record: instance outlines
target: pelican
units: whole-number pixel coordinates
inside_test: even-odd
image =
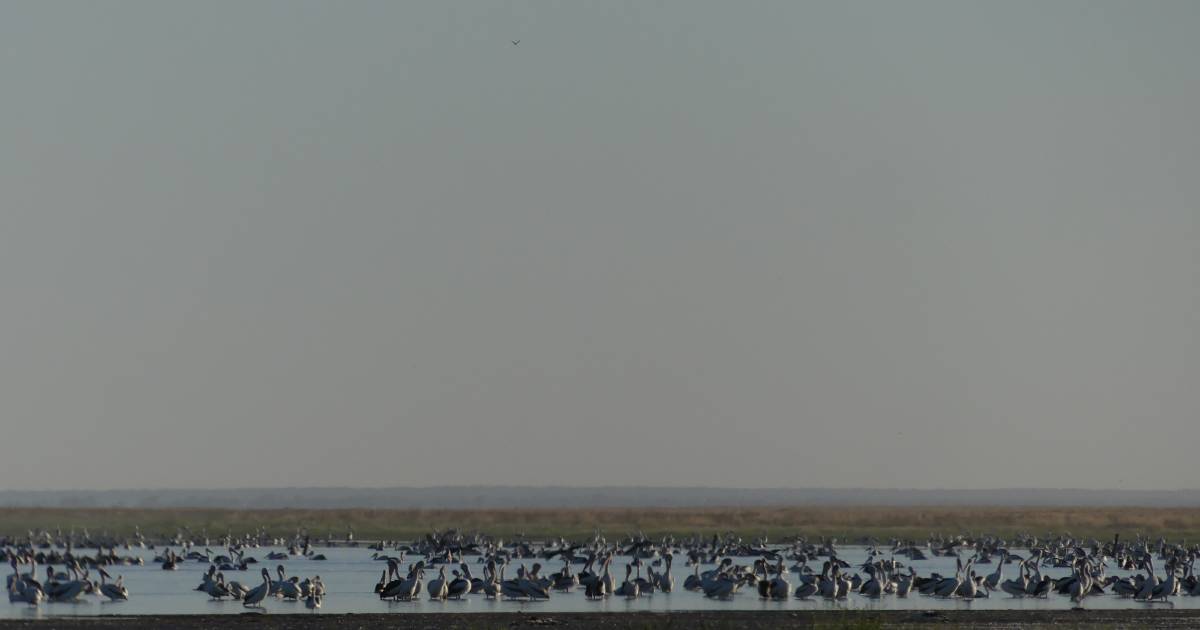
[[[1133,598],[1140,600],[1150,600],[1154,595],[1159,583],[1158,579],[1154,572],[1152,561],[1147,557],[1144,562],[1144,567],[1147,571],[1147,576],[1140,589]]]
[[[1019,573],[1018,578],[1002,581],[999,586],[1002,591],[1009,594],[1013,597],[1025,597],[1029,592],[1029,578],[1025,562],[1026,561],[1022,561],[1018,569]]]
[[[739,583],[731,578],[728,574],[722,572],[711,582],[705,584],[704,591],[705,597],[717,599],[722,599],[727,598],[737,591]]]
[[[1090,573],[1090,564],[1085,561],[1082,563],[1082,567],[1076,566],[1075,579],[1070,586],[1070,593],[1072,601],[1076,603],[1082,603],[1084,599],[1090,592],[1092,583],[1092,579]]]
[[[520,579],[505,580],[504,575],[507,564],[500,566],[499,585],[500,594],[503,598],[512,599],[523,599],[527,597],[527,593],[520,586]],[[523,570],[519,569],[519,573],[523,573]]]
[[[447,589],[447,598],[460,599],[465,595],[471,592],[472,588],[472,583],[469,577],[469,569],[467,564],[463,563],[459,566],[464,572],[460,574],[458,570],[452,571],[455,578],[449,582]]]
[[[256,587],[247,591],[242,600],[244,607],[257,607],[262,608],[261,604],[271,590],[271,582],[269,570],[264,568],[260,571],[264,582]]]
[[[939,597],[947,598],[952,597],[956,594],[963,581],[962,578],[962,567],[961,558],[956,558],[957,568],[954,578],[947,578],[941,581],[935,588],[933,594]]]
[[[916,571],[911,565],[909,568],[909,574],[905,575],[902,575],[896,583],[895,594],[896,592],[897,597],[906,598],[910,592],[916,579]]]
[[[87,578],[86,571],[82,576],[78,576],[78,571],[73,565],[70,570],[76,574],[76,579],[57,585],[59,587],[48,593],[50,601],[62,602],[75,601],[83,592],[91,590],[91,583]]]
[[[878,599],[882,593],[882,585],[876,574],[876,569],[874,565],[867,565],[866,570],[870,578],[860,586],[859,592],[869,598]]]
[[[1168,561],[1165,565],[1167,572],[1167,578],[1154,588],[1151,598],[1152,600],[1167,601],[1167,596],[1174,595],[1178,585],[1175,563],[1173,559]]]
[[[825,599],[834,599],[837,595],[837,585],[840,568],[828,561],[825,561],[822,572],[819,578],[819,594]]]
[[[610,554],[604,561],[603,571],[599,578],[601,583],[601,590],[603,594],[608,595],[613,594],[616,589],[615,577],[611,574],[611,564],[612,558]]]
[[[637,598],[640,593],[640,589],[638,583],[631,580],[630,577],[632,573],[632,565],[626,564],[626,576],[625,580],[617,589],[614,594],[618,596],[622,596],[631,599]]]
[[[657,587],[661,592],[666,593],[672,592],[674,584],[674,580],[671,572],[673,557],[672,553],[667,553],[664,558],[665,564],[665,569],[663,573],[658,574],[657,579]]]
[[[1006,549],[1003,554],[1003,559],[998,563],[994,571],[988,575],[984,582],[984,584],[989,591],[999,590],[1001,582],[1003,581],[1003,568],[1006,563],[1008,555],[1008,551]]]
[[[429,600],[446,600],[449,590],[446,578],[446,571],[444,565],[440,567],[438,577],[429,582],[427,591],[429,595]]]
[[[422,585],[421,579],[424,577],[424,570],[423,561],[419,561],[409,573],[407,577],[399,583],[396,594],[394,595],[395,599],[411,601],[418,597],[421,591]]]
[[[276,569],[279,577],[278,581],[272,584],[272,594],[278,595],[287,600],[298,601],[301,597],[301,590],[297,583],[297,578],[287,579],[283,565],[279,564]]]
[[[248,593],[250,589],[243,585],[238,581],[231,581],[226,584],[223,573],[218,573],[218,584],[227,590],[229,596],[240,601]]]
[[[978,585],[976,581],[976,577],[973,570],[974,559],[969,560],[963,571],[964,577],[962,583],[958,589],[957,594],[961,597],[971,600],[975,598],[978,593]]]
[[[561,571],[555,574],[553,584],[554,589],[563,592],[569,592],[580,584],[579,576],[570,571],[570,561],[564,555],[564,565]]]
[[[15,573],[9,581],[9,598],[11,603],[26,603],[33,606],[38,606],[43,598],[43,592],[40,585],[35,581],[31,579],[26,579],[20,575],[17,566],[16,556],[12,556],[10,561]]]
[[[518,588],[526,594],[531,599],[549,599],[550,595],[545,586],[541,584],[537,577],[536,568],[540,565],[534,564],[535,571],[531,572],[525,572],[523,565],[518,573]],[[535,579],[530,579],[531,574]]]
[[[702,589],[702,581],[700,575],[700,564],[696,563],[694,566],[694,570],[693,574],[686,577],[683,585],[686,590],[696,591]]]
[[[107,583],[107,579],[111,577],[101,568],[99,571],[101,578],[100,593],[107,597],[112,601],[121,601],[128,600],[128,590],[123,584],[123,576],[118,576],[116,583]]]

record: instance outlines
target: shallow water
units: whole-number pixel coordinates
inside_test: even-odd
[[[481,595],[471,595],[461,601],[384,602],[372,591],[386,563],[371,559],[372,550],[363,547],[319,549],[329,560],[315,561],[295,557],[281,562],[264,559],[274,548],[251,549],[245,554],[260,559],[245,572],[225,571],[226,581],[239,581],[252,587],[261,583],[260,568],[283,564],[288,576],[310,577],[320,575],[328,590],[320,613],[524,612],[614,612],[637,611],[862,609],[867,610],[1003,609],[1036,610],[1072,608],[1074,604],[1065,596],[1051,595],[1049,599],[1012,598],[1000,592],[970,601],[940,599],[913,594],[906,598],[887,596],[876,600],[853,594],[842,601],[810,600],[763,601],[752,587],[744,587],[730,600],[711,600],[696,592],[682,590],[682,583],[693,567],[675,566],[676,591],[631,600],[615,597],[593,602],[585,598],[581,589],[571,593],[553,593],[549,601],[521,602],[488,600]],[[36,608],[21,604],[0,605],[0,618],[30,618],[65,615],[225,614],[238,614],[248,611],[237,601],[211,601],[205,594],[194,590],[210,564],[186,560],[177,571],[164,571],[153,561],[155,550],[118,550],[118,555],[139,555],[148,561],[145,566],[116,566],[106,569],[114,576],[121,574],[130,593],[130,601],[112,603],[90,595],[75,603],[45,603]],[[1085,608],[1200,608],[1200,597],[1173,597],[1170,604],[1149,604],[1111,595],[1088,597]],[[952,576],[955,571],[955,558],[933,557],[911,563],[922,577],[934,572]],[[267,613],[309,613],[302,602],[288,602],[270,597],[263,605]],[[838,556],[856,567],[868,556],[865,547],[839,547]],[[613,572],[621,579],[626,558],[614,558]],[[1056,578],[1067,574],[1070,570],[1044,567],[1043,573]],[[1004,565],[1004,579],[1016,577],[1018,564]],[[561,563],[543,561],[543,575],[561,568]],[[484,572],[474,557],[467,558],[476,577]],[[990,574],[996,564],[976,566],[977,573]],[[738,558],[737,564],[749,564],[754,558]],[[1109,574],[1130,575],[1110,567]],[[426,582],[438,572],[426,570]],[[421,558],[409,555],[406,564]],[[792,591],[799,583],[792,575]],[[714,565],[702,565],[702,572]]]

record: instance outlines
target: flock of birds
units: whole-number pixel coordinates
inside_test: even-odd
[[[372,558],[388,562],[374,590],[382,600],[409,601],[423,597],[422,579],[437,565],[437,574],[423,589],[430,599],[459,599],[471,594],[502,600],[546,600],[553,594],[582,590],[588,600],[610,597],[637,598],[676,590],[672,568],[675,557],[684,557],[692,570],[682,582],[682,588],[715,599],[729,599],[744,588],[754,590],[761,599],[846,599],[852,594],[869,598],[923,596],[972,600],[999,592],[1014,597],[1048,598],[1051,594],[1065,595],[1078,605],[1088,598],[1108,593],[1145,602],[1165,601],[1179,595],[1200,596],[1200,581],[1193,572],[1200,547],[1140,539],[1132,543],[1084,541],[1061,536],[1043,541],[1030,537],[1011,542],[993,537],[930,540],[923,549],[912,542],[893,540],[886,551],[878,542],[869,542],[866,560],[856,567],[839,557],[835,541],[796,539],[786,546],[771,548],[764,539],[748,545],[732,536],[680,541],[670,538],[655,541],[639,535],[611,545],[598,535],[588,544],[570,544],[563,540],[539,547],[522,542],[506,545],[452,532],[429,536],[421,545],[395,545],[398,557],[377,553]],[[928,559],[927,554],[956,557],[955,575],[920,574],[910,562]],[[1127,571],[1145,570],[1129,577],[1105,575],[1110,563]],[[1055,578],[1041,573],[1045,566],[1071,570],[1066,576]],[[472,555],[483,568],[481,577],[474,576],[466,559]],[[615,575],[611,566],[617,558],[624,558],[624,578]],[[544,573],[542,562],[562,562],[561,570]],[[401,572],[405,554],[423,556]],[[1154,567],[1155,560],[1163,561],[1165,576],[1160,578]],[[515,564],[515,577],[505,579],[506,569]],[[1006,568],[1014,565],[1015,576],[1006,579]],[[977,570],[990,564],[995,568],[985,573]],[[1028,550],[1024,556],[1011,551],[1017,548]]]
[[[868,598],[924,596],[968,601],[997,594],[1023,598],[1044,598],[1062,594],[1079,606],[1088,598],[1109,594],[1144,602],[1166,602],[1179,595],[1200,596],[1200,579],[1193,573],[1200,546],[1138,539],[1131,542],[1084,540],[1063,536],[1040,539],[1028,535],[1011,541],[989,536],[932,538],[920,545],[912,541],[866,541],[866,559],[854,566],[839,556],[837,541],[796,539],[774,546],[762,539],[748,543],[735,536],[652,539],[638,534],[612,543],[597,533],[590,541],[572,543],[563,539],[537,544],[527,541],[506,542],[484,535],[437,531],[414,543],[379,542],[370,546],[372,560],[386,563],[374,591],[382,601],[459,600],[473,594],[496,600],[548,600],[554,595],[581,591],[588,600],[647,597],[680,589],[715,599],[729,599],[746,589],[767,600]],[[96,596],[118,603],[131,597],[119,574],[114,581],[105,567],[145,564],[140,555],[117,555],[117,545],[44,534],[20,540],[0,538],[12,572],[6,579],[10,602],[35,606]],[[261,608],[268,598],[303,603],[312,611],[320,610],[327,590],[319,575],[308,578],[287,575],[283,564],[260,570],[261,583],[226,582],[225,573],[247,571],[259,561],[246,551],[264,544],[287,549],[266,555],[268,561],[292,558],[325,559],[313,551],[308,538],[269,539],[262,535],[222,539],[228,553],[218,555],[188,539],[175,539],[183,555],[167,548],[152,559],[164,570],[175,570],[189,562],[209,565],[196,589],[214,600],[238,600],[246,607]],[[920,574],[914,564],[931,556],[955,557],[955,574]],[[676,557],[691,569],[677,586],[673,571]],[[1120,568],[1128,576],[1108,575],[1109,567]],[[1053,566],[1062,576],[1053,578],[1042,571]],[[120,543],[123,547],[146,544],[142,539]],[[94,555],[76,552],[94,546]],[[623,575],[612,567],[622,562]]]

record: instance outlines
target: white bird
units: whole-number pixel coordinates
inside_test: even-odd
[[[128,600],[129,593],[127,589],[123,584],[123,576],[118,576],[116,583],[109,583],[105,580],[110,577],[103,569],[98,569],[101,577],[100,593],[110,599],[110,601],[123,601]]]
[[[632,571],[632,565],[626,564],[626,577],[624,581],[616,590],[614,594],[618,596],[622,596],[631,599],[639,597],[640,589],[638,584],[630,579]]]
[[[26,579],[20,575],[17,566],[15,555],[11,560],[11,564],[15,573],[9,581],[9,598],[11,603],[26,603],[33,606],[39,605],[44,596],[41,586],[35,581]]]
[[[430,581],[427,588],[430,600],[446,600],[449,591],[444,564],[439,570],[438,577]]]

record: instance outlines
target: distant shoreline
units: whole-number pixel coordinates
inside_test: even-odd
[[[932,536],[993,535],[1003,537],[1068,535],[1085,539],[1110,540],[1119,533],[1124,539],[1165,537],[1169,540],[1200,540],[1200,508],[933,507],[843,506],[767,507],[649,508],[367,509],[79,508],[0,508],[0,536],[23,537],[30,531],[73,532],[111,540],[124,540],[138,532],[159,543],[185,533],[192,539],[270,531],[272,537],[310,535],[317,544],[346,544],[351,531],[359,544],[380,540],[409,541],[421,538],[432,531],[453,529],[510,539],[547,540],[563,537],[573,540],[589,539],[596,534],[619,538],[639,532],[652,537],[671,535],[679,537],[723,535],[730,532],[747,539],[833,538],[853,545],[869,539],[925,541]]]
[[[1095,507],[1200,507],[1200,490],[1162,490],[1002,489],[975,490],[771,488],[637,487],[604,486],[576,488],[557,486],[437,486],[380,488],[318,487],[215,489],[33,490],[0,490],[0,507],[106,508],[327,509],[435,509],[711,507],[832,506],[964,506]]]

